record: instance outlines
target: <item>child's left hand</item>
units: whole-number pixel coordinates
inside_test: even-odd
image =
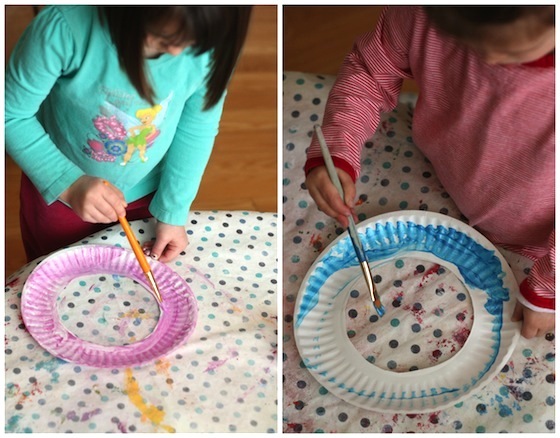
[[[179,253],[185,249],[189,243],[185,228],[182,226],[176,226],[163,223],[158,221],[156,227],[156,237],[155,242],[150,242],[143,245],[144,253],[149,256],[164,263],[172,260],[179,255]]]
[[[519,302],[517,302],[512,318],[512,321],[522,321],[521,335],[527,339],[543,336],[554,329],[555,325],[555,313],[551,313],[537,312],[524,306]]]

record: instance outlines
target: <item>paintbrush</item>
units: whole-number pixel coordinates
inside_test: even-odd
[[[155,296],[159,303],[163,302],[160,292],[149,264],[127,220],[125,217],[118,217],[119,221],[122,227],[134,253],[147,279],[151,286]],[[105,185],[109,186],[108,181],[102,181]]]
[[[348,218],[349,223],[348,228],[348,232],[363,273],[374,306],[379,316],[385,315],[385,309],[381,302],[379,295],[375,286],[367,258],[360,239],[357,232],[353,216],[350,214]],[[320,126],[315,124],[314,128],[321,148],[322,153],[329,176],[333,184],[344,202],[344,192],[342,186]]]

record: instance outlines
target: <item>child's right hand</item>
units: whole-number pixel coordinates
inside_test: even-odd
[[[357,218],[353,209],[356,192],[355,184],[349,174],[342,170],[337,168],[337,172],[344,192],[344,203],[342,200],[336,188],[331,181],[325,166],[320,166],[311,170],[308,174],[305,182],[310,194],[315,201],[319,210],[338,221],[344,228],[348,227],[348,217],[351,213],[356,220]]]
[[[122,217],[126,216],[126,208],[127,204],[121,191],[112,185],[104,183],[103,179],[98,178],[85,175],[76,180],[66,191],[61,194],[60,199],[68,204],[83,221],[93,223],[110,223],[118,221],[118,217]]]
[[[549,332],[553,332],[555,327],[555,313],[549,313],[537,312],[526,307],[517,301],[512,318],[512,321],[522,321],[521,335],[526,339],[530,339],[535,337],[542,336]]]

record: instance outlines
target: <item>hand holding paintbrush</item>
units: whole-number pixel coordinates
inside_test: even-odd
[[[144,253],[139,244],[126,218],[122,216],[118,218],[121,225],[129,242],[134,253],[143,271],[151,286],[155,296],[159,303],[163,301],[159,289],[155,280],[149,264]],[[104,181],[103,184],[109,185],[108,181]]]
[[[348,231],[364,276],[365,281],[369,291],[375,308],[379,316],[383,316],[385,311],[374,283],[367,259],[355,226],[355,222],[352,215],[348,215]],[[315,125],[315,130],[321,149],[322,153],[329,176],[333,184],[336,188],[343,201],[344,199],[344,192],[339,178],[327,145],[319,125]]]

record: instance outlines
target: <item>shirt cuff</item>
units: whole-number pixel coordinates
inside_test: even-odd
[[[539,296],[537,292],[531,288],[527,279],[524,279],[520,285],[520,294],[519,301],[525,306],[533,310],[538,312],[551,313],[555,313],[555,298],[548,298]]]
[[[352,179],[355,184],[357,178],[355,175],[355,171],[353,167],[349,163],[343,159],[338,157],[332,157],[333,163],[336,167],[346,172]],[[317,167],[326,165],[322,157],[315,157],[307,160],[304,167],[305,175],[307,176],[311,170]]]

